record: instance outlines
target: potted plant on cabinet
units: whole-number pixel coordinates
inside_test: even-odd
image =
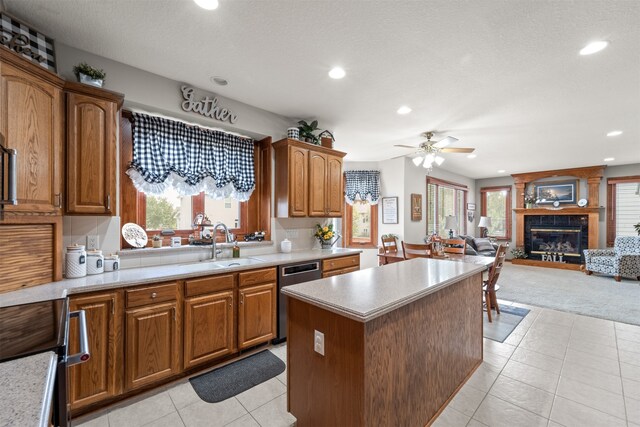
[[[159,235],[154,235],[152,239],[152,247],[155,248],[161,248],[162,246],[162,239],[161,235],[157,234]]]
[[[73,71],[77,78],[79,82],[98,87],[103,87],[104,81],[106,77],[106,73],[101,69],[97,69],[92,67],[85,62],[83,62],[74,66]]]
[[[319,141],[317,136],[313,134],[314,131],[319,130],[318,125],[318,121],[316,120],[312,121],[310,124],[303,120],[298,121],[299,127],[298,126],[299,132],[299,136],[301,140],[318,145]]]

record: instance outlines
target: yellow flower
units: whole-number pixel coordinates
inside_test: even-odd
[[[325,228],[324,226],[322,230],[325,232],[329,231],[328,230],[328,228],[326,225]]]
[[[329,239],[333,237],[333,232],[328,232],[326,235],[327,238]]]

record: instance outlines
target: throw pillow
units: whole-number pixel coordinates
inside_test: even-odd
[[[474,243],[478,252],[487,251],[494,251],[495,249],[488,238],[474,238]]]

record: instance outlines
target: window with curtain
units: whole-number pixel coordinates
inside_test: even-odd
[[[448,236],[449,230],[444,228],[446,216],[452,215],[456,217],[458,227],[453,232],[459,235],[466,234],[467,230],[466,225],[466,214],[465,214],[467,195],[467,187],[463,185],[450,182],[429,177],[427,180],[427,193],[426,208],[427,230],[428,235],[435,233],[441,236]]]
[[[613,177],[607,180],[607,246],[613,246],[616,236],[638,236],[635,225],[640,223],[640,176]]]
[[[507,240],[511,238],[511,220],[512,216],[511,211],[512,207],[511,200],[511,186],[502,186],[500,187],[489,187],[481,188],[481,215],[486,216],[491,218],[491,227],[488,228],[488,236]]]
[[[378,214],[377,205],[379,200],[380,188],[380,171],[347,171],[344,173],[345,179],[345,214],[343,224],[343,230],[345,245],[346,247],[373,248],[377,247],[377,230]]]

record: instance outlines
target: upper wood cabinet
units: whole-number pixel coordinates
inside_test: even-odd
[[[275,155],[276,217],[341,217],[343,212],[342,158],[347,154],[335,150],[290,139],[285,139],[274,143]]]
[[[119,110],[124,99],[123,95],[78,83],[67,82],[65,86],[67,109],[67,119],[66,212],[70,214],[114,215],[116,200],[116,148]]]
[[[57,215],[61,214],[62,193],[61,189],[64,111],[62,93],[63,80],[55,75],[3,48],[0,48],[0,132],[3,136],[5,147],[17,149],[17,205],[5,205],[5,212],[53,214]]]

